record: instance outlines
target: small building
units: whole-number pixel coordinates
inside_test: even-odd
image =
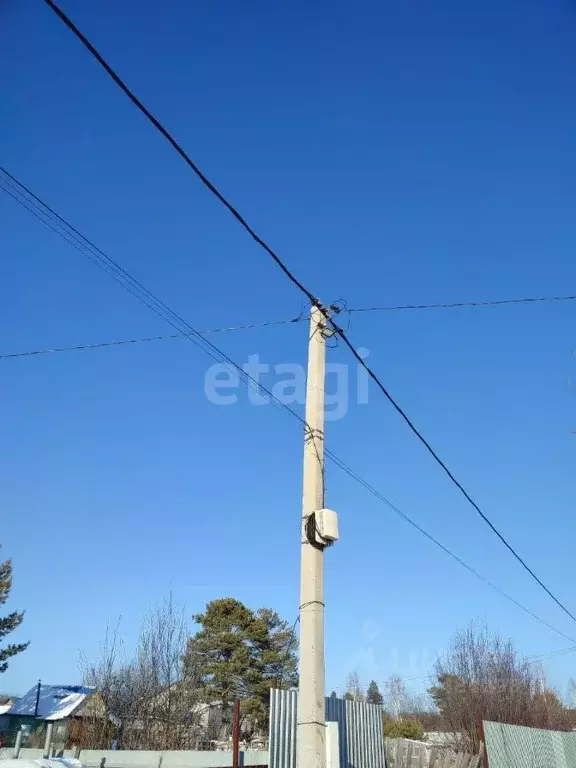
[[[16,701],[14,697],[4,695],[0,695],[0,744],[4,741],[2,734],[6,731],[8,731],[9,725],[9,719],[6,713],[10,710]]]
[[[65,686],[39,684],[31,689],[8,709],[4,716],[8,721],[6,730],[11,734],[15,734],[20,728],[24,733],[23,746],[43,746],[45,727],[46,722],[54,723],[52,743],[56,746],[63,747],[66,742],[68,730],[71,719],[77,717],[94,692],[94,688],[76,685]]]

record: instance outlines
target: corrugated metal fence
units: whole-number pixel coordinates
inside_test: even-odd
[[[385,748],[382,718],[382,710],[379,706],[330,697],[326,697],[326,720],[338,722],[340,761],[341,768],[385,768]],[[296,768],[297,692],[272,689],[271,696],[269,740],[270,744],[270,755],[269,768]]]
[[[484,722],[484,729],[488,759],[490,768],[576,768],[576,732],[562,732],[489,722]]]

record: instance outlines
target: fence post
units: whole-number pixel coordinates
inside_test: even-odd
[[[484,737],[484,732],[482,727],[482,740],[480,741],[479,754],[479,759],[478,764],[480,768],[484,767],[485,768],[489,768],[488,763],[488,757]]]
[[[485,744],[486,744],[484,728],[483,720],[480,720],[478,730],[479,734],[480,748],[479,750],[481,759],[481,765],[485,768],[489,768],[487,751]]]
[[[240,700],[234,700],[233,717],[233,724],[232,737],[233,745],[232,764],[233,768],[239,768],[239,751],[240,729]]]
[[[23,735],[23,731],[21,726],[17,732],[13,754],[13,759],[18,759],[19,757],[22,744]]]
[[[53,730],[53,726],[54,726],[53,722],[46,722],[46,733],[43,756],[45,760],[50,758],[50,749],[52,740]]]

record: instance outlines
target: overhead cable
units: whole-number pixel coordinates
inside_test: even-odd
[[[350,313],[389,312],[409,310],[447,309],[456,308],[473,308],[534,303],[571,301],[576,300],[576,295],[562,295],[558,296],[550,296],[530,297],[495,300],[487,300],[463,302],[445,303],[417,304],[389,306],[374,306],[354,308],[343,310]]]
[[[507,593],[502,590],[468,564],[413,520],[363,478],[347,466],[335,455],[330,456],[330,451],[326,450],[326,453],[336,465],[379,500],[385,504],[401,518],[452,558],[473,575],[540,623],[572,642],[576,642],[575,639],[560,631],[551,625]]]
[[[265,241],[261,238],[240,213],[225,197],[199,168],[177,141],[125,83],[86,37],[63,11],[51,0],[44,0],[47,4],[76,36],[97,60],[116,84],[170,144],[202,182],[210,191],[228,210],[257,243],[264,249],[293,284],[297,286],[312,304],[317,304],[318,300],[293,274],[279,257]]]
[[[160,335],[129,339],[111,340],[102,342],[82,344],[64,347],[55,347],[5,354],[0,354],[0,360],[12,359],[58,353],[88,350],[109,347],[127,345],[133,345],[158,341],[183,339],[187,338],[187,334],[179,333],[178,334]],[[298,323],[309,319],[304,317],[290,319],[217,328],[202,330],[198,331],[201,335],[225,332],[265,328],[273,326]]]
[[[217,361],[221,361],[250,387],[268,396],[272,404],[287,412],[309,431],[311,429],[305,419],[287,404],[283,402],[215,345],[203,337],[186,321],[166,305],[71,224],[24,185],[0,166],[0,171],[7,175],[11,186],[10,190],[0,175],[0,187],[17,202],[25,207],[41,221],[62,237],[77,250],[112,277],[124,288]],[[576,641],[550,624],[484,577],[410,518],[353,470],[331,450],[325,449],[325,456],[350,477],[357,482],[468,571],[523,611],[548,628],[572,642]]]
[[[520,658],[526,661],[547,660],[556,657],[563,656],[576,651],[576,645],[572,645],[572,646],[555,651],[538,654],[530,656],[523,656]],[[436,675],[430,674],[428,675],[404,677],[401,679],[406,682],[417,680],[430,680]],[[382,684],[385,684],[385,681],[378,681]]]
[[[320,299],[298,279],[284,262],[275,252],[256,232],[239,212],[214,185],[192,160],[177,141],[125,83],[89,40],[57,5],[53,0],[43,0],[82,43],[124,93],[171,145],[208,189],[228,210],[259,245],[264,249],[286,276],[306,297],[314,305],[321,306]],[[541,580],[494,525],[453,474],[435,450],[395,400],[372,369],[361,356],[348,338],[345,331],[327,316],[335,332],[350,350],[357,361],[366,371],[370,377],[425,448],[482,519],[521,565],[559,607],[576,623],[576,618]]]
[[[371,312],[447,308],[476,307],[526,303],[531,302],[549,302],[575,300],[576,296],[557,296],[555,297],[546,297],[446,304],[408,305],[356,308],[341,308],[340,313]],[[65,347],[54,347],[8,354],[0,355],[0,360],[42,355],[54,353],[78,351],[124,345],[130,345],[151,342],[186,338],[185,334],[171,334],[131,339],[111,340],[95,343],[88,343]],[[274,326],[300,323],[309,319],[301,314],[296,318],[274,321],[210,329],[198,331],[202,334],[264,328]]]

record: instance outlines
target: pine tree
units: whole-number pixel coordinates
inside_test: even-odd
[[[383,697],[379,690],[377,683],[373,679],[369,685],[367,690],[366,699],[367,703],[379,705],[383,705]]]
[[[195,665],[200,671],[201,688],[204,699],[209,702],[221,701],[223,712],[230,709],[232,700],[242,699],[242,711],[259,727],[268,722],[270,688],[291,688],[297,684],[297,639],[293,628],[272,609],[263,608],[254,612],[234,598],[222,598],[209,602],[204,613],[196,615],[194,619],[200,626],[200,630],[189,640],[185,657],[185,668],[191,668]]]
[[[262,608],[255,612],[255,621],[251,633],[252,648],[249,690],[250,699],[243,706],[243,711],[250,715],[258,727],[265,729],[269,722],[270,688],[288,689],[297,685],[298,679],[296,650],[298,642],[294,629],[272,609]]]
[[[0,563],[0,605],[3,605],[8,599],[12,585],[12,564],[11,559]],[[4,617],[0,617],[0,640],[6,636],[20,625],[23,619],[24,614],[15,611]],[[10,644],[0,648],[0,673],[5,672],[8,666],[8,659],[21,652],[27,648],[28,643],[22,643],[18,644]]]
[[[254,638],[255,618],[254,613],[236,599],[224,598],[211,601],[207,604],[205,613],[195,615],[194,619],[202,628],[189,640],[186,663],[197,661],[202,671],[202,685],[207,701],[220,700],[225,708],[236,698],[245,698],[247,693],[252,664],[252,650]]]
[[[295,627],[291,626],[274,610],[267,608],[261,608],[255,613],[254,640],[253,656],[255,668],[261,676],[266,697],[270,688],[290,688],[296,686],[298,682],[298,662],[296,653],[298,642]]]

